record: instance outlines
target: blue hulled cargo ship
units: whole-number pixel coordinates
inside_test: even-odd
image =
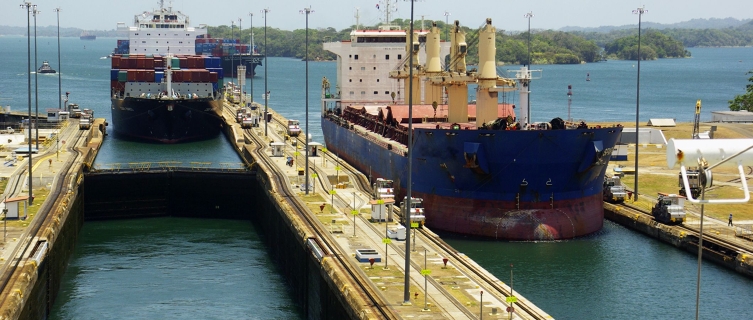
[[[337,54],[337,82],[333,91],[327,78],[322,83],[322,128],[327,148],[372,178],[383,178],[396,181],[397,199],[405,197],[408,171],[408,157],[412,157],[412,197],[423,198],[427,225],[433,229],[468,235],[507,240],[551,240],[573,238],[601,230],[603,223],[602,183],[612,150],[622,130],[620,126],[609,128],[570,123],[558,118],[542,123],[530,123],[527,110],[500,101],[501,93],[516,90],[519,95],[518,105],[527,105],[531,71],[524,67],[511,79],[499,77],[496,70],[494,35],[496,31],[489,20],[479,33],[479,64],[477,70],[466,70],[465,55],[467,48],[465,37],[457,22],[450,35],[451,43],[441,42],[438,28],[417,31],[414,45],[408,47],[407,31],[386,25],[377,30],[354,30],[349,41],[325,43],[323,48]],[[409,98],[412,98],[413,146],[408,148]],[[468,102],[468,84],[476,84],[476,101]],[[447,51],[450,55],[450,66],[441,66]],[[408,59],[413,59],[414,71],[411,79]],[[406,47],[419,48],[412,53],[406,51]]]

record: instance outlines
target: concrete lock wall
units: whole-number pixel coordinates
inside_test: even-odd
[[[24,300],[19,319],[42,319],[47,317],[57,296],[66,266],[75,248],[79,233],[85,220],[146,217],[164,215],[205,218],[251,219],[266,243],[271,257],[286,280],[287,288],[301,308],[306,319],[340,319],[353,318],[352,308],[347,308],[338,286],[329,275],[333,272],[311,254],[305,244],[305,234],[295,227],[276,193],[268,191],[264,184],[266,175],[257,180],[256,174],[227,174],[173,171],[169,172],[116,174],[87,174],[78,194],[64,220],[60,224],[55,240],[51,242],[49,253],[38,266],[27,265],[31,289]]]

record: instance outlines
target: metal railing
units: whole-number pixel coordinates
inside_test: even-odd
[[[175,171],[179,170],[202,171],[217,171],[240,172],[249,170],[249,166],[241,162],[200,162],[194,161],[185,163],[178,161],[160,161],[158,162],[139,162],[117,163],[106,163],[102,164],[98,163],[93,166],[92,171],[97,172],[137,172],[160,171]]]

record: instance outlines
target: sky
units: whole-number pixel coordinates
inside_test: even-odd
[[[748,19],[753,17],[753,12],[750,8],[750,0],[718,0],[714,1],[682,0],[611,1],[607,0],[529,0],[525,1],[479,0],[455,1],[422,0],[414,2],[414,18],[419,27],[421,18],[437,20],[459,20],[463,26],[481,26],[488,17],[497,29],[515,31],[526,30],[529,21],[523,16],[532,11],[531,29],[557,29],[567,26],[592,27],[637,24],[639,17],[631,12],[642,6],[648,11],[641,18],[643,22],[674,23],[697,18],[725,18]],[[261,28],[264,24],[263,9],[267,8],[267,26],[285,30],[305,29],[306,25],[306,16],[300,12],[306,7],[311,7],[313,11],[308,18],[309,28],[322,28],[331,27],[340,30],[356,24],[356,8],[358,8],[360,24],[375,25],[385,16],[376,7],[385,8],[384,0],[281,0],[273,1],[251,0],[173,0],[172,6],[190,17],[192,25],[205,24],[212,26],[229,25],[233,20],[237,26],[239,17],[244,30],[251,24],[249,13],[253,13],[253,25]],[[40,13],[37,17],[37,26],[56,26],[56,14],[52,9],[60,7],[60,26],[94,30],[114,30],[118,22],[125,22],[130,26],[134,15],[159,7],[159,0],[31,0]],[[0,6],[0,25],[26,27],[27,18],[18,0],[3,0]],[[411,2],[407,0],[390,0],[397,5],[397,11],[393,13],[393,18],[409,19]],[[166,0],[164,6],[169,6],[170,1]]]

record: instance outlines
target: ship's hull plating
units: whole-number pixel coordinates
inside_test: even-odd
[[[236,55],[227,55],[222,57],[222,65],[223,71],[226,76],[236,77],[236,70],[237,66],[241,63],[246,66],[246,76],[255,76],[255,67],[262,65],[262,61],[264,60],[264,56],[262,55],[234,54]]]
[[[220,133],[222,122],[220,116],[222,104],[221,100],[216,100],[207,98],[195,99],[181,99],[165,100],[128,97],[124,99],[112,98],[112,118],[114,131],[118,134],[136,139],[164,143],[173,143],[206,139],[214,137]]]
[[[571,130],[517,131],[416,129],[414,138],[412,196],[423,198],[427,215],[426,224],[433,229],[463,234],[506,240],[549,240],[566,239],[585,235],[601,230],[603,222],[602,184],[609,158],[622,128],[591,128]],[[405,196],[408,170],[408,156],[392,150],[383,141],[339,125],[325,117],[321,122],[327,148],[373,179],[379,177],[395,180],[399,199]]]

